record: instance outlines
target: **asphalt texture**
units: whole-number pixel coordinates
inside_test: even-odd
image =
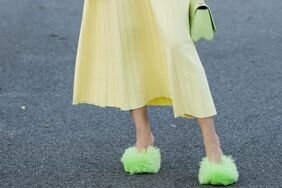
[[[0,0],[0,153],[0,187],[115,187],[122,188],[133,187],[152,188],[213,187],[211,186],[200,186],[197,181],[199,161],[205,155],[200,129],[195,119],[173,118],[172,106],[148,106],[148,113],[156,145],[161,149],[162,161],[160,171],[156,174],[130,175],[123,171],[122,165],[119,160],[125,149],[135,143],[135,129],[129,112],[109,107],[103,108],[94,105],[84,104],[75,106],[71,104],[76,50],[79,33],[83,1],[71,0]],[[282,20],[280,15],[282,4],[280,0],[265,1],[249,0],[228,1],[224,0],[206,1],[212,9],[218,30],[212,42],[199,41],[196,45],[205,69],[218,114],[214,118],[224,154],[232,155],[236,162],[240,176],[238,182],[230,187],[278,188],[282,186],[281,128],[282,113]]]

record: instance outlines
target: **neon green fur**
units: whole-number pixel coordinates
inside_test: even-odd
[[[228,185],[233,183],[237,181],[239,176],[237,168],[235,163],[231,156],[229,156],[223,155],[221,159],[223,160],[219,163],[217,163],[209,161],[207,157],[204,157],[200,163],[200,166],[198,178],[200,184],[224,185]]]
[[[130,173],[131,175],[137,173],[155,173],[159,171],[161,163],[161,159],[160,150],[158,147],[151,145],[146,148],[146,149],[142,151],[138,151],[136,147],[134,146],[127,148],[124,152],[120,160],[123,164],[124,168],[125,171]]]

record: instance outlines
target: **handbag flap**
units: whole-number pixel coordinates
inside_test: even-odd
[[[210,7],[202,0],[203,1],[195,0],[191,0],[189,8],[189,13],[190,18],[193,18],[198,10],[204,9],[208,9],[208,10],[212,24],[213,30],[215,31],[217,30],[214,20]]]
[[[200,9],[207,9],[209,8],[205,2],[203,1],[195,0],[191,0],[190,3],[189,8],[190,16],[193,18],[196,13],[197,10]]]

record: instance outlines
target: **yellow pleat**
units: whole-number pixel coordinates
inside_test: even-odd
[[[184,117],[188,118],[199,117],[209,117],[217,114],[203,66],[202,65],[194,44],[189,34],[189,27],[188,14],[189,0],[144,0],[140,1],[130,0],[84,0],[82,20],[77,52],[74,79],[73,96],[73,104],[87,103],[103,107],[107,106],[114,107],[124,110],[135,109],[147,105],[170,105],[173,107],[174,117]]]

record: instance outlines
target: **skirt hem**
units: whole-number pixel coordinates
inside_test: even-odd
[[[74,101],[73,99],[72,105],[86,104],[95,105],[101,107],[105,107],[118,108],[118,109],[123,111],[127,111],[143,107],[144,106],[172,106],[173,108],[173,103],[171,98],[166,96],[163,96],[159,97],[155,97],[151,99],[147,100],[141,104],[129,107],[124,107],[113,104],[106,104],[96,103],[92,101],[85,101],[79,100],[81,101]],[[186,113],[178,113],[174,112],[174,118],[186,118],[190,119],[199,118],[204,118],[213,116],[217,115],[217,112],[212,112],[211,114],[205,115],[195,115],[195,113],[190,113],[192,112]],[[163,101],[158,103],[157,102],[161,100]]]

